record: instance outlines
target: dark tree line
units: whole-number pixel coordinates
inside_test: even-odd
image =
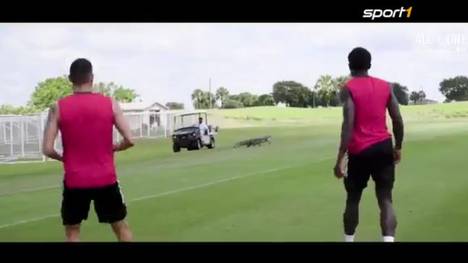
[[[219,87],[214,94],[204,91],[200,89],[194,90],[192,94],[192,100],[193,104],[196,109],[205,109],[217,107],[224,108],[237,108],[257,106],[270,106],[275,105],[272,94],[263,94],[259,96],[252,94],[248,92],[244,92],[237,94],[231,94],[227,89],[223,87]]]
[[[192,97],[195,108],[210,108],[215,107],[217,101],[220,108],[235,108],[256,106],[275,105],[282,103],[290,107],[319,107],[338,106],[342,104],[340,100],[340,90],[349,78],[348,76],[333,77],[329,75],[321,75],[312,88],[310,88],[296,81],[279,81],[274,83],[272,93],[258,96],[247,92],[231,95],[226,88],[221,87],[213,94],[199,90],[195,90]],[[439,90],[446,98],[445,102],[456,101],[463,101],[468,100],[468,77],[462,76],[456,76],[456,77],[445,79],[439,83]],[[408,105],[410,102],[414,104],[424,104],[432,101],[426,99],[426,93],[422,90],[417,90],[410,93],[407,87],[397,82],[392,83],[393,91],[398,101],[402,105]]]

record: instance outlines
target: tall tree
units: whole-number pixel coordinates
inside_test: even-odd
[[[216,99],[215,95],[210,92],[204,92],[203,95],[203,103],[204,109],[209,109],[214,107],[216,100]]]
[[[124,86],[120,86],[116,88],[113,91],[112,97],[116,100],[120,102],[133,102],[139,95],[132,89],[122,87]]]
[[[308,103],[308,107],[309,106],[314,108],[324,104],[317,92],[318,91],[311,91]]]
[[[410,100],[415,104],[422,104],[424,102],[426,95],[424,91],[422,90],[418,91],[412,91],[409,97]]]
[[[307,107],[310,100],[310,96],[312,96],[312,94],[310,90],[306,87],[301,85],[302,86],[294,86],[290,87],[289,93],[288,95],[290,102],[290,106],[297,107]]]
[[[243,92],[238,95],[239,99],[239,100],[244,106],[245,107],[249,107],[254,106],[257,99],[257,96],[254,95],[248,92]]]
[[[350,80],[350,76],[344,75],[343,76],[339,76],[335,78],[335,85],[336,85],[338,89],[344,88],[344,87],[346,83],[346,82]]]
[[[275,102],[272,95],[270,94],[263,94],[258,97],[256,102],[255,105],[256,106],[272,106],[276,103]]]
[[[341,99],[340,93],[345,87],[346,82],[350,80],[351,77],[346,75],[342,75],[344,76],[339,76],[334,79],[334,81],[336,88],[334,92],[333,90],[332,98],[330,102],[330,105],[333,106],[339,106],[343,104],[344,103]]]
[[[312,94],[309,89],[300,83],[293,81],[278,81],[273,86],[273,91],[272,95],[276,103],[284,103],[289,106],[296,107],[307,107],[307,102]]]
[[[425,98],[426,100],[426,95],[424,91],[422,90],[421,90],[417,93],[419,93],[420,101],[423,102],[424,102]]]
[[[322,107],[323,106],[327,107],[330,106],[333,97],[336,97],[338,93],[337,90],[337,86],[335,81],[331,75],[321,75],[315,84],[314,88],[323,103]]]
[[[192,100],[193,104],[196,109],[205,109],[212,108],[214,105],[216,101],[215,95],[209,92],[206,92],[200,89],[197,89],[192,92]]]
[[[37,84],[34,91],[31,95],[28,105],[29,107],[33,107],[38,110],[43,110],[53,105],[57,100],[66,96],[72,94],[72,83],[69,81],[67,76],[60,76],[62,77],[49,78]],[[117,101],[124,102],[133,102],[138,96],[134,90],[120,86],[119,86],[112,82],[108,83],[99,82],[93,86],[93,91],[101,93],[105,95],[114,97]]]
[[[393,91],[394,94],[399,104],[404,105],[408,105],[409,101],[408,92],[408,88],[396,82],[394,83],[392,83]]]
[[[284,103],[288,104],[288,91],[289,87],[291,84],[295,84],[295,82],[287,81],[278,81],[280,82],[276,82],[273,86],[273,97],[276,103]]]
[[[34,91],[31,96],[28,105],[36,108],[39,110],[43,110],[50,107],[59,99],[71,94],[72,92],[72,83],[69,81],[67,76],[60,76],[62,77],[49,78],[37,84]]]
[[[468,78],[464,76],[457,76],[453,78],[444,79],[441,83],[440,81],[440,92],[445,96],[447,101],[461,101],[468,100]]]
[[[93,85],[93,90],[100,93],[104,94],[104,95],[113,97],[115,99],[120,102],[132,102],[139,96],[135,91],[135,90],[128,88],[126,88],[113,82],[106,83],[100,82]]]
[[[418,103],[420,99],[419,95],[421,95],[418,92],[414,91],[412,91],[409,97],[410,101],[411,101],[415,104],[417,104]]]
[[[228,98],[229,96],[229,92],[226,88],[222,87],[219,87],[216,91],[216,99],[220,101],[221,103],[221,108],[225,102]]]
[[[191,98],[192,96],[192,101],[195,109],[201,109],[203,105],[204,100],[203,95],[204,97],[204,92],[200,89],[195,89],[192,93]]]

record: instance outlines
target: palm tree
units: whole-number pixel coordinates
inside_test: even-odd
[[[350,78],[349,76],[340,76],[336,78],[335,77],[335,81],[338,89],[339,89],[343,88],[346,83]]]
[[[333,79],[331,75],[321,75],[317,81],[314,87],[315,92],[323,99],[321,100],[325,102],[325,106],[328,107],[330,104],[331,99],[333,95],[336,91],[337,87],[335,80]]]
[[[338,104],[334,106],[342,105],[344,102],[342,97],[340,96],[343,94],[342,92],[346,84],[350,79],[350,76],[340,76],[336,78],[335,79],[336,88],[335,95],[336,96],[335,100]]]
[[[221,107],[223,106],[225,101],[227,100],[229,96],[229,91],[225,88],[223,87],[219,87],[216,92],[216,100],[220,100],[221,102]]]
[[[198,89],[194,90],[191,97],[192,97],[192,101],[194,106],[196,109],[200,109],[202,106],[204,97],[204,93],[201,89]]]

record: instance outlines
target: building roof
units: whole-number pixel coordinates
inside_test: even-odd
[[[182,111],[178,112],[179,114],[174,115],[176,116],[184,116],[195,115],[204,114],[208,112],[205,110],[195,110],[193,111]]]
[[[169,110],[169,108],[157,102],[152,103],[140,102],[134,102],[130,103],[120,103],[120,106],[123,111],[143,111],[147,110],[156,109]]]

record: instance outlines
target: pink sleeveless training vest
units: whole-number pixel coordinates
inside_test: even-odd
[[[386,115],[387,105],[391,97],[390,85],[386,81],[368,76],[366,77],[357,77],[353,78],[347,82],[346,86],[351,96],[355,106],[355,117],[352,137],[347,150],[352,154],[356,154],[374,144],[391,138],[391,135],[388,131],[386,123]]]
[[[99,94],[91,93],[78,93],[64,98],[58,101],[59,111],[59,129],[61,133],[63,149],[63,162],[65,174],[64,177],[65,185],[70,188],[96,188],[111,185],[117,181],[115,168],[113,150],[113,133],[114,117],[111,98]]]

